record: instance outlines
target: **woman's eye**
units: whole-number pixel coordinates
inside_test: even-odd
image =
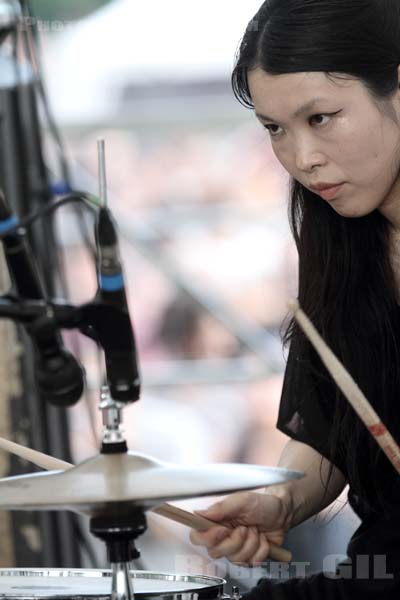
[[[339,110],[334,113],[328,113],[324,114],[314,115],[309,119],[310,123],[314,122],[317,125],[327,125],[331,119],[331,118],[336,116],[337,115],[341,112],[343,111]]]
[[[265,129],[267,129],[267,130],[271,136],[272,137],[277,137],[279,134],[279,132],[274,131],[274,128],[279,130],[280,129],[278,126],[274,125],[264,125]]]
[[[315,122],[317,121],[315,120],[327,118],[328,119],[332,116],[330,115],[322,114],[318,114],[316,115],[312,115],[314,116],[310,117],[310,122],[314,121]],[[320,122],[316,124],[322,125],[325,124]]]
[[[342,111],[338,111],[334,113],[322,114],[318,114],[312,115],[309,119],[309,123],[314,123],[318,126],[323,126],[327,125],[330,121],[331,117],[335,116]],[[279,126],[270,124],[272,125],[263,125],[268,131],[273,138],[280,137],[281,133],[280,131],[281,129]]]

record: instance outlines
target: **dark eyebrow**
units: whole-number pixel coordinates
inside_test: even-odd
[[[321,98],[316,98],[310,101],[303,105],[298,109],[295,112],[292,116],[292,118],[296,118],[300,116],[304,113],[311,109],[314,105],[321,101],[327,100],[325,98],[319,97]],[[259,113],[255,113],[258,118],[262,120],[271,121],[275,122],[275,119]]]

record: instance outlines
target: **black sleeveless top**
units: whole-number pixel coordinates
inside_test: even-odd
[[[334,417],[335,403],[335,383],[328,377],[313,377],[296,356],[291,347],[288,357],[277,424],[277,428],[291,438],[309,445],[335,465],[343,473],[349,484],[348,502],[361,520],[361,524],[350,540],[347,550],[348,556],[352,558],[358,555],[386,555],[388,568],[392,571],[400,574],[400,478],[386,457],[382,455],[382,468],[379,472],[379,480],[371,480],[371,491],[374,485],[385,490],[385,496],[391,505],[390,514],[385,516],[378,512],[369,508],[370,502],[368,489],[355,493],[346,466],[346,440],[342,440],[343,452],[337,452],[333,457],[329,447],[330,432]],[[398,422],[385,423],[398,441],[397,429],[400,425],[400,410]]]

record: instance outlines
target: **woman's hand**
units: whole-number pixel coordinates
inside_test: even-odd
[[[269,556],[269,542],[281,545],[288,527],[290,516],[289,503],[278,496],[268,493],[241,492],[230,495],[223,500],[212,505],[205,511],[197,511],[200,515],[217,522],[226,524],[229,528],[218,525],[211,527],[206,532],[191,531],[190,538],[193,545],[204,545],[208,550],[209,556],[214,559],[225,557],[236,564],[256,566],[261,563]]]

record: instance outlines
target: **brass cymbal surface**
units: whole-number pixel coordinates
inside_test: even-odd
[[[100,454],[88,459],[66,471],[50,471],[0,479],[0,509],[29,510],[70,510],[91,515],[99,514],[111,506],[125,504],[130,507],[138,507],[148,510],[166,501],[204,496],[221,495],[242,490],[256,489],[302,477],[302,473],[281,468],[229,463],[217,463],[191,466],[174,464],[161,461],[140,453],[129,452],[114,454]]]

